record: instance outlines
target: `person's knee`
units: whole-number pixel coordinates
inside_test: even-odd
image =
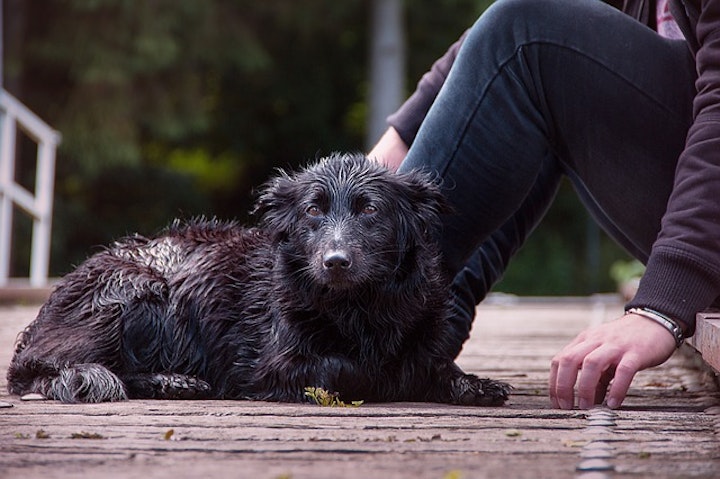
[[[568,22],[578,21],[592,13],[609,6],[598,0],[497,0],[481,15],[471,30],[470,36],[477,37],[482,37],[481,41],[499,42],[510,42],[519,45],[540,40],[552,40],[555,35],[562,37],[567,29]],[[486,35],[496,35],[495,39],[488,39]]]
[[[546,29],[546,24],[555,22],[551,13],[556,6],[557,0],[499,0],[494,3],[482,14],[471,28],[465,42],[465,48],[471,48],[476,51],[484,47],[496,52],[507,46],[512,52],[520,45],[533,41],[534,32],[540,32]]]

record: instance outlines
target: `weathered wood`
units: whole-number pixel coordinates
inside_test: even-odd
[[[720,311],[715,310],[698,313],[696,321],[696,331],[693,337],[689,338],[689,342],[702,356],[703,360],[711,366],[716,371],[720,372]]]
[[[0,400],[14,405],[0,410],[0,478],[177,478],[181,477],[334,478],[543,478],[608,477],[626,474],[636,477],[675,478],[683,477],[720,478],[720,400],[713,376],[695,366],[687,351],[678,353],[663,366],[639,373],[621,410],[565,411],[552,409],[546,394],[549,359],[583,327],[611,319],[621,313],[620,304],[588,300],[571,302],[489,302],[479,309],[473,332],[458,361],[467,371],[508,381],[516,388],[506,408],[477,408],[418,403],[366,404],[358,408],[322,408],[318,406],[235,401],[131,401],[109,404],[65,405],[50,401],[23,402],[7,394],[5,374],[15,336],[32,318],[37,307],[0,308]]]

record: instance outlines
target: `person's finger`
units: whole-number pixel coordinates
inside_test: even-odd
[[[552,359],[550,372],[550,398],[554,407],[558,407],[562,409],[572,409],[575,404],[575,384],[586,357],[602,345],[600,341],[592,339],[591,329],[581,333],[569,344]]]
[[[574,406],[574,387],[577,377],[579,368],[577,365],[573,366],[571,362],[566,361],[558,364],[558,371],[554,391],[555,401],[560,409],[572,409]]]
[[[604,372],[601,376],[595,395],[594,402],[595,405],[602,404],[608,391],[608,388],[615,375],[615,367],[612,367]]]
[[[576,378],[579,365],[568,364],[572,361],[568,357],[568,349],[572,349],[569,344],[562,351],[552,358],[549,380],[549,393],[552,404],[554,408],[571,409],[574,402],[573,391],[574,385]],[[566,385],[569,381],[571,390],[567,392],[567,385],[564,390],[559,384]],[[562,368],[563,374],[559,375]],[[573,370],[575,375],[573,377]]]
[[[555,360],[551,361],[551,366],[548,383],[550,400],[553,408],[560,408],[557,398],[556,392],[556,388],[558,367],[558,363]]]
[[[563,409],[572,409],[574,406],[574,390],[580,368],[583,363],[584,358],[592,351],[598,347],[598,344],[592,343],[582,342],[578,344],[570,345],[553,358],[551,365],[551,371],[555,370],[557,372],[551,374],[550,395],[554,406]]]
[[[581,409],[590,409],[593,405],[594,401],[601,376],[604,372],[602,364],[596,361],[590,361],[586,358],[582,366],[577,384],[578,406]]]
[[[607,371],[614,367],[616,363],[619,359],[616,352],[612,349],[607,347],[599,347],[588,354],[584,359],[581,368],[580,376],[577,384],[578,398],[578,405],[580,409],[589,409],[595,404],[595,400],[604,377]]]
[[[617,366],[610,390],[608,394],[607,402],[607,406],[613,409],[618,408],[624,400],[629,389],[631,383],[635,375],[639,369],[638,363],[633,357],[625,356]]]

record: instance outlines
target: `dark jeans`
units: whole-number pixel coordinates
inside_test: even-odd
[[[400,170],[423,169],[436,172],[455,213],[445,217],[441,243],[447,270],[455,279],[457,354],[469,333],[476,306],[505,271],[508,262],[542,218],[553,199],[562,175],[568,175],[585,206],[605,231],[636,258],[647,261],[673,184],[675,166],[691,122],[695,74],[694,61],[684,41],[665,40],[648,28],[598,0],[499,0],[478,19],[463,45],[448,78],[424,122]]]

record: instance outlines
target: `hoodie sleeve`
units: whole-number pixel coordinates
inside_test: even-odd
[[[698,76],[696,83],[697,92],[693,105],[694,119],[687,136],[685,149],[679,158],[674,185],[662,223],[661,231],[655,243],[637,294],[627,307],[650,307],[683,322],[687,336],[694,331],[696,313],[710,306],[720,294],[720,0],[702,0],[696,31],[697,46],[696,61]]]

